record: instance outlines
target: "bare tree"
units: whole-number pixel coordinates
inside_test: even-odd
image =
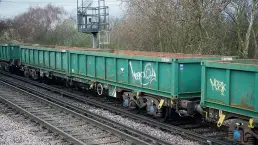
[[[9,19],[0,21],[0,41],[9,42],[7,41],[26,43],[34,43],[44,45],[50,45],[51,47],[56,45],[77,46],[87,47],[91,46],[91,42],[90,35],[84,34],[77,31],[75,20],[74,18],[66,14],[63,8],[54,6],[50,4],[44,7],[32,7],[26,12],[17,16],[13,19]]]
[[[48,30],[53,28],[61,19],[64,13],[65,13],[63,9],[59,7],[52,6],[51,4],[50,4],[46,6],[42,8],[43,7],[32,7],[26,12],[22,14],[17,16],[13,19],[11,27],[17,30],[20,36],[27,42],[33,42],[40,43],[44,37],[41,37],[46,34]]]
[[[222,12],[230,2],[229,0],[217,1],[219,0],[204,0],[202,1],[196,0],[136,0],[131,0],[128,4],[128,9],[127,14],[122,22],[113,30],[114,36],[118,35],[119,41],[124,43],[119,45],[126,48],[133,48],[143,50],[179,52],[192,53],[212,53],[220,47],[225,47],[227,46],[221,43],[222,39],[221,34],[217,34],[218,31],[225,32],[224,30],[220,30],[220,28],[223,24]],[[219,43],[215,44],[215,38],[216,42],[220,41]],[[225,38],[227,34],[223,34]],[[219,53],[223,53],[221,50]]]
[[[243,51],[243,55],[244,57],[248,57],[248,53],[250,40],[251,31],[253,30],[253,34],[255,34],[253,29],[253,25],[256,12],[255,14],[255,12],[257,9],[257,2],[256,0],[252,0],[250,5],[251,5],[251,11],[249,19],[248,17],[249,24],[245,37],[245,43]],[[256,49],[255,58],[257,54],[256,55],[257,51]],[[256,43],[256,39],[255,42],[255,46],[257,45]],[[257,47],[256,48],[257,50]]]

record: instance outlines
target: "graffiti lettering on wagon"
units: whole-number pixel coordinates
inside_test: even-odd
[[[156,81],[156,73],[151,63],[147,63],[145,66],[143,71],[141,72],[136,72],[133,70],[133,66],[130,60],[129,64],[130,66],[133,79],[134,83],[135,81],[139,81],[141,85],[145,86],[151,84],[152,84],[153,81]]]
[[[225,94],[224,93],[226,90],[226,84],[222,81],[216,80],[214,77],[213,81],[211,78],[210,81],[212,88],[212,90],[219,91],[221,94],[222,95],[224,96]]]

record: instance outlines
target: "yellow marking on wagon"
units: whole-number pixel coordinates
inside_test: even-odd
[[[221,114],[219,115],[219,119],[217,123],[217,127],[221,127],[225,119],[225,116],[227,115]]]
[[[158,104],[158,109],[162,109],[160,108],[162,107],[164,103],[164,99],[161,99],[159,105]]]
[[[248,127],[250,128],[254,128],[254,119],[252,117],[249,121]]]

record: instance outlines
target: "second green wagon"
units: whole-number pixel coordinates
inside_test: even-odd
[[[124,105],[131,108],[146,108],[149,114],[160,117],[164,114],[164,108],[176,108],[178,113],[182,115],[191,115],[202,111],[199,106],[201,87],[201,62],[205,60],[213,60],[232,59],[232,57],[211,56],[187,54],[160,53],[141,52],[133,53],[129,51],[109,53],[105,52],[53,49],[41,48],[21,47],[21,61],[24,69],[25,75],[29,75],[36,79],[40,77],[46,77],[50,78],[55,77],[59,77],[66,80],[66,84],[81,86],[91,89],[95,89],[100,96],[105,94],[114,97],[122,97]]]

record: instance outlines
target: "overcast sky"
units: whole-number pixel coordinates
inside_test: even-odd
[[[77,0],[33,0],[0,0],[0,17],[9,18],[13,17],[26,11],[31,5],[31,7],[36,6],[44,6],[48,4],[48,3],[52,3],[54,5],[63,7],[68,13],[76,16],[77,4]],[[124,7],[122,3],[117,0],[106,0],[106,5],[109,6],[110,12],[110,16],[113,17],[121,17],[123,13],[124,9]],[[97,1],[97,0],[93,0],[95,4]]]

